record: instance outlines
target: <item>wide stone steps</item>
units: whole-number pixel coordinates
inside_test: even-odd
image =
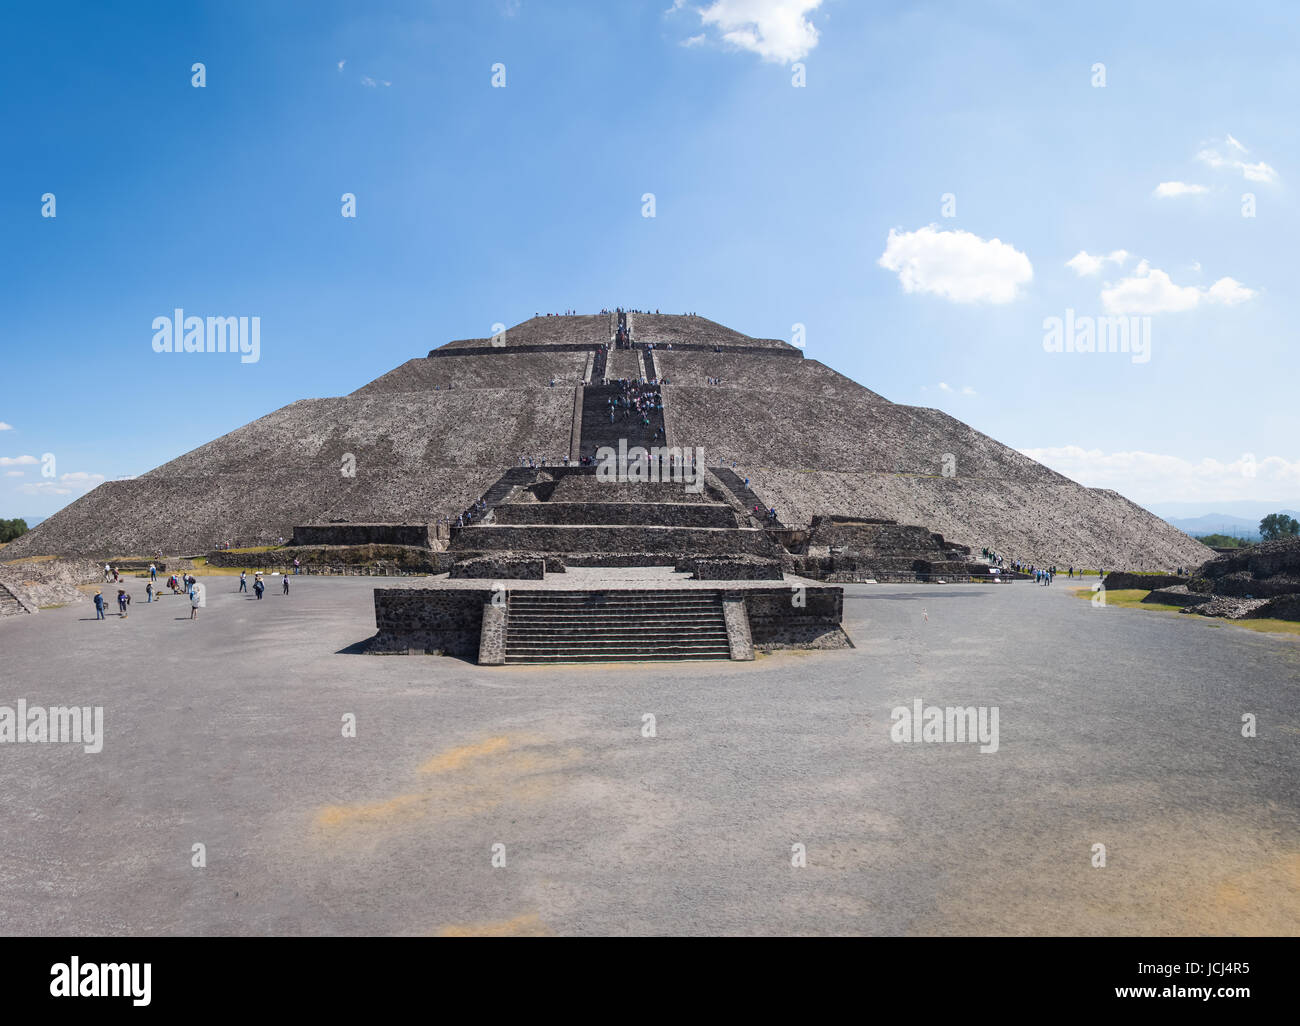
[[[662,436],[656,442],[655,430],[663,426],[662,414],[656,410],[649,415],[650,424],[643,424],[640,415],[634,411],[625,416],[626,410],[621,407],[615,410],[614,420],[610,420],[609,398],[623,396],[618,386],[592,385],[584,388],[581,427],[582,450],[585,454],[593,456],[599,448],[606,446],[617,450],[619,441],[626,438],[627,447],[641,446],[647,448],[663,444]]]
[[[696,590],[651,593],[532,592],[511,594],[508,604],[505,649],[505,663],[552,662],[729,659],[731,652],[720,596],[714,591]]]

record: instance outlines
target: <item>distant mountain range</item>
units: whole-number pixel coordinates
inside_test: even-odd
[[[1300,510],[1270,508],[1258,517],[1252,518],[1223,513],[1211,513],[1190,517],[1180,517],[1164,516],[1166,522],[1190,535],[1223,534],[1251,541],[1260,541],[1259,520],[1270,512],[1281,512],[1300,520]]]

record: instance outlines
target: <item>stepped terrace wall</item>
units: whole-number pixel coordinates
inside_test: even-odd
[[[339,519],[358,522],[434,520],[458,515],[488,489],[505,467],[518,465],[520,454],[557,459],[567,456],[572,415],[572,389],[465,389],[417,394],[375,394],[303,401],[289,405],[132,480],[106,482],[13,542],[5,554],[13,558],[36,554],[165,553],[201,553],[228,541],[238,546],[270,544],[291,536],[294,525]],[[342,473],[350,461],[353,476]]]
[[[396,545],[434,548],[433,532],[429,523],[327,523],[294,526],[291,542],[293,546],[344,545]]]
[[[679,527],[733,528],[738,526],[734,512],[729,506],[698,503],[632,502],[550,502],[537,503],[505,503],[495,508],[492,522],[501,525],[537,525],[560,524],[589,525],[653,525]]]
[[[1034,461],[936,411],[891,404],[865,392],[858,398],[808,393],[787,394],[712,387],[694,388],[671,384],[662,387],[669,436],[677,446],[703,446],[710,466],[736,462],[744,476],[754,467],[787,467],[797,470],[872,471],[944,474],[945,454],[953,454],[957,476],[1058,483],[1068,480]],[[785,522],[786,509],[769,497]]]
[[[978,550],[987,546],[1008,557],[1044,565],[1162,571],[1203,562],[1206,547],[1111,490],[1088,489],[1069,481],[1062,485],[885,474],[850,474],[765,468],[749,471],[754,489],[777,508],[787,523],[810,523],[812,516],[836,514],[893,519],[904,524],[920,524],[943,535],[946,540]]]
[[[624,482],[599,480],[594,473],[556,474],[556,485],[550,497],[552,502],[704,503],[718,501],[716,489],[711,493],[707,485],[701,492],[689,492],[681,482]]]
[[[555,380],[555,387],[565,386],[572,387],[583,382],[588,353],[583,351],[534,352],[513,352],[508,349],[490,349],[477,355],[430,357],[412,359],[355,391],[351,395],[365,395],[374,393],[415,392],[466,388],[550,387],[550,381]]]
[[[489,524],[466,527],[459,532],[451,544],[454,551],[508,551],[542,553],[718,553],[746,553],[758,555],[777,555],[774,545],[762,530],[633,526],[502,526]]]
[[[611,341],[611,317],[607,314],[550,316],[543,315],[529,319],[509,328],[495,340],[491,337],[462,339],[446,343],[445,349],[503,348],[508,349],[518,346],[592,346]]]
[[[676,386],[814,393],[857,401],[867,398],[879,402],[888,402],[884,398],[815,360],[771,359],[761,354],[731,353],[707,353],[657,349],[655,355],[664,378]],[[708,385],[708,378],[721,379],[721,385]]]
[[[754,338],[703,317],[684,315],[630,314],[633,340],[638,345],[653,342],[659,349],[671,342],[675,348],[681,345],[700,346],[733,346],[766,348],[789,351],[796,359],[801,351],[781,340]]]

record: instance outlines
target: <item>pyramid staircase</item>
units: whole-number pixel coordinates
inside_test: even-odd
[[[20,600],[17,595],[4,584],[0,584],[0,616],[4,616],[30,613],[34,611],[28,604]]]
[[[636,446],[651,447],[664,444],[661,436],[658,441],[655,437],[656,428],[663,428],[662,411],[651,412],[649,425],[644,425],[635,410],[625,418],[623,408],[616,409],[614,421],[610,420],[609,398],[623,395],[618,385],[590,385],[583,390],[583,406],[581,422],[581,447],[585,455],[594,456],[599,447],[608,446],[617,450],[620,439],[626,439],[628,448]],[[642,391],[658,395],[657,387],[645,386]]]
[[[753,515],[754,506],[758,505],[764,512],[764,516],[755,518],[766,526],[778,529],[785,527],[779,519],[773,520],[767,518],[765,514],[769,508],[757,494],[744,483],[744,479],[728,468],[712,467],[710,471],[735,497],[743,503],[747,512]]]
[[[540,663],[730,659],[731,653],[720,592],[712,590],[659,590],[615,592],[565,591],[513,591],[508,598],[505,645],[505,663]]]
[[[480,501],[486,503],[486,508],[479,512],[472,505],[463,512],[467,524],[471,522],[471,514],[473,514],[473,522],[482,522],[495,507],[505,499],[516,487],[530,484],[536,479],[537,469],[528,467],[516,467],[508,470],[485,492]],[[453,522],[451,531],[453,538],[461,528]]]

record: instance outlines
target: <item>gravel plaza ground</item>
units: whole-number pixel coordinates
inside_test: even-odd
[[[0,932],[11,934],[399,934],[1300,934],[1300,641],[1185,615],[1092,605],[1055,585],[845,585],[845,626],[855,649],[761,655],[755,662],[484,667],[441,657],[370,657],[357,651],[374,630],[373,578],[294,577],[288,598],[272,577],[264,601],[238,594],[236,577],[206,577],[207,605],[194,623],[181,596],[144,604],[144,581],[132,581],[131,616],[98,622],[89,603],[0,620],[0,704],[103,706],[105,740],[98,755],[71,744],[0,744]],[[998,708],[999,750],[983,755],[975,743],[899,743],[891,740],[891,709],[923,704]],[[1257,717],[1258,737],[1242,737],[1244,713]],[[205,845],[206,868],[191,866],[193,845]],[[806,846],[806,867],[792,866],[792,845]],[[1106,867],[1093,868],[1093,845],[1105,844]],[[346,715],[356,716],[356,737],[342,737]],[[504,845],[505,866],[493,867],[493,845]],[[643,737],[644,715],[654,715],[655,737]]]

